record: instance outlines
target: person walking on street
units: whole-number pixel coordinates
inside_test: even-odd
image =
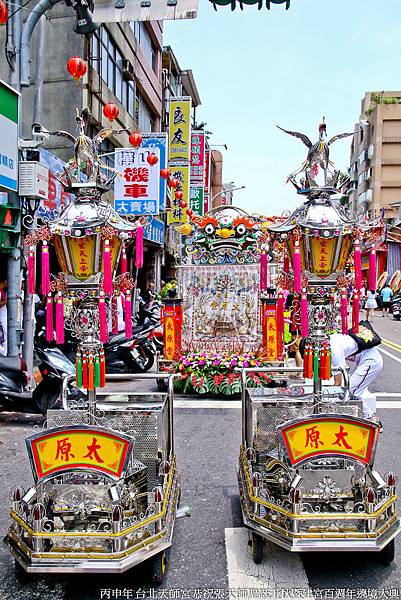
[[[366,320],[369,321],[373,320],[373,317],[374,311],[377,307],[376,294],[375,290],[368,290],[367,292],[365,305],[366,313]]]
[[[393,291],[392,290],[387,283],[384,288],[381,290],[382,306],[383,311],[382,314],[383,318],[387,313],[387,318],[389,315],[389,310],[391,303],[391,299],[393,295]]]

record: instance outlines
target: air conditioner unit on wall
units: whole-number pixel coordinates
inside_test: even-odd
[[[37,198],[47,200],[48,198],[49,176],[49,169],[38,162],[34,161],[19,161],[19,180],[18,191],[19,195],[32,198]]]

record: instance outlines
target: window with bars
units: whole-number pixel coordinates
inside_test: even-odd
[[[93,67],[114,95],[131,116],[135,116],[135,83],[132,81],[125,81],[123,77],[122,64],[123,57],[116,44],[108,32],[102,25],[92,36],[91,41],[91,50],[93,63]]]

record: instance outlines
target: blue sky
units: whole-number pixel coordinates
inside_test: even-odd
[[[317,138],[317,128],[322,116],[326,116],[328,137],[340,132],[352,130],[359,116],[360,101],[366,91],[396,90],[401,88],[401,0],[291,0],[291,8],[286,12],[283,5],[273,5],[270,11],[249,6],[231,12],[230,7],[221,7],[216,13],[208,0],[199,0],[199,15],[196,20],[165,22],[164,43],[171,45],[182,69],[192,68],[202,102],[198,112],[198,122],[206,121],[208,130],[213,132],[211,143],[228,145],[228,152],[224,151],[223,179],[247,187],[235,193],[235,203],[251,212],[277,214],[300,203],[291,185],[285,185],[286,176],[298,167],[307,154],[302,142],[279,131],[274,124],[305,133],[315,142]],[[333,145],[331,156],[337,167],[343,170],[348,166],[350,140],[346,138]]]

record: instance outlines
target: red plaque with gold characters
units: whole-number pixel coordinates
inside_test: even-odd
[[[278,428],[282,443],[285,447],[292,467],[311,459],[328,456],[347,458],[365,464],[373,464],[374,456],[380,429],[379,424],[363,419],[354,417],[331,415],[313,415],[309,417],[288,422]]]
[[[124,477],[128,463],[132,453],[134,442],[133,438],[119,433],[112,432],[102,427],[82,426],[69,426],[71,427],[56,428],[28,437],[26,441],[34,477],[36,481],[46,479],[67,471],[82,470],[92,470],[116,480]]]

